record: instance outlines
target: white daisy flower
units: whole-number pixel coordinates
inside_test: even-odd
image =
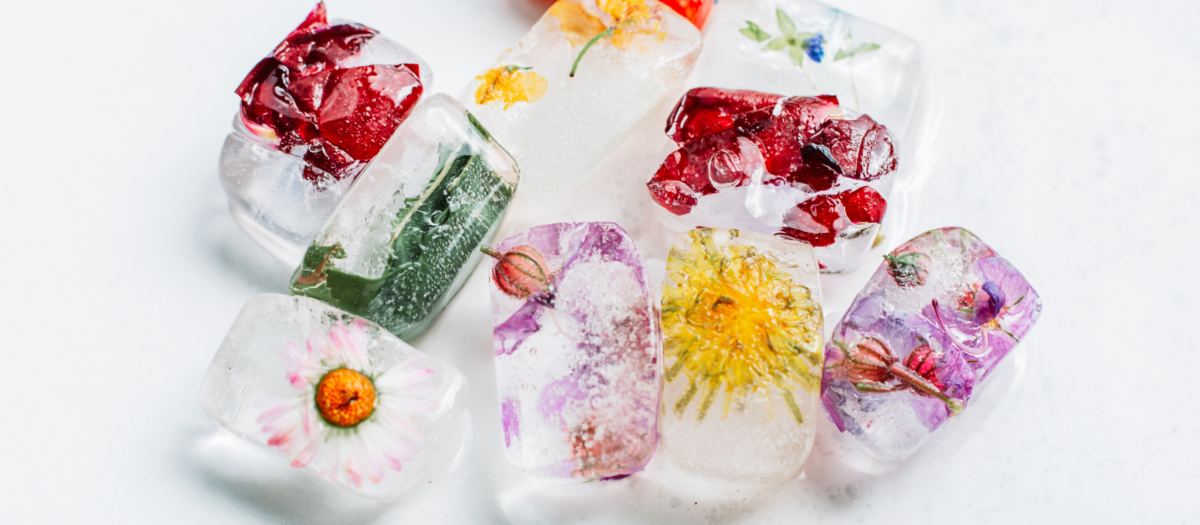
[[[434,372],[426,363],[427,357],[418,353],[386,369],[377,369],[366,350],[371,342],[364,320],[356,320],[347,325],[336,322],[327,333],[319,332],[308,339],[305,350],[290,342],[280,356],[287,366],[287,379],[300,394],[294,398],[268,404],[256,419],[268,436],[268,444],[291,458],[293,467],[312,466],[320,476],[360,488],[364,482],[380,483],[389,470],[399,471],[417,455],[417,444],[421,439],[421,430],[416,417],[438,410],[437,383],[430,380]]]

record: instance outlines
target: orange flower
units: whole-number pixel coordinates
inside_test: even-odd
[[[588,50],[602,39],[611,38],[613,45],[622,49],[634,42],[639,35],[646,35],[656,37],[661,41],[665,36],[661,29],[659,16],[654,8],[644,0],[584,0],[589,6],[561,0],[551,7],[549,13],[559,20],[560,28],[572,46],[584,45],[573,66],[570,76],[573,77],[581,59]],[[610,19],[607,23],[599,17]],[[600,16],[594,16],[589,10]]]
[[[560,28],[573,47],[585,44],[598,34],[606,29],[604,23],[599,19],[587,13],[580,4],[566,1],[558,1],[550,8],[549,14],[554,16],[559,20]]]
[[[482,81],[476,90],[475,95],[476,103],[482,105],[495,101],[500,101],[504,103],[504,110],[508,109],[517,102],[533,103],[541,99],[546,93],[548,89],[548,83],[544,77],[532,71],[526,71],[521,67],[509,65],[493,68],[475,78]]]

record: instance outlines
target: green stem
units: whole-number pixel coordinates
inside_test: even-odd
[[[503,256],[503,254],[487,246],[481,246],[480,249],[481,252],[496,259],[501,259]]]
[[[573,78],[574,77],[579,64],[585,53],[596,43],[601,39],[614,35],[615,27],[610,27],[598,34],[587,43],[581,51],[574,62],[572,69],[569,76]]]
[[[897,377],[906,382],[914,388],[940,400],[947,405],[951,416],[957,416],[963,409],[963,405],[961,401],[950,397],[943,393],[933,384],[919,375],[914,371],[898,363],[893,363],[889,370]]]

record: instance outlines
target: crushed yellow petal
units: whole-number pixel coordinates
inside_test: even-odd
[[[546,93],[548,89],[548,83],[544,77],[532,71],[522,70],[515,66],[500,66],[492,69],[475,78],[482,81],[476,90],[475,95],[476,103],[482,105],[498,101],[504,103],[504,110],[508,109],[517,102],[533,103],[541,99]]]
[[[585,44],[594,37],[606,29],[605,25],[601,20],[587,13],[580,4],[567,1],[558,1],[549,9],[549,14],[555,16],[559,21],[561,30],[572,45],[577,46]]]
[[[680,417],[694,400],[699,403],[697,418],[703,420],[719,393],[724,393],[722,418],[727,416],[733,401],[775,387],[797,423],[803,423],[803,417],[792,393],[797,387],[814,393],[819,390],[823,357],[820,342],[821,310],[807,287],[795,283],[769,259],[752,247],[736,243],[718,247],[713,238],[713,230],[695,230],[688,250],[672,247],[667,266],[668,278],[677,285],[665,287],[662,308],[662,324],[666,362],[666,382],[681,380],[680,371],[687,378],[688,388],[678,400],[663,400],[674,405],[675,411]]]

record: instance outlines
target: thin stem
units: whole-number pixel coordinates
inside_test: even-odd
[[[481,252],[496,259],[501,259],[503,256],[503,254],[487,246],[481,246],[480,249]]]
[[[945,403],[950,411],[952,416],[961,412],[963,408],[961,401],[950,397],[940,391],[935,385],[919,375],[914,371],[898,363],[893,363],[889,369],[894,375],[910,385],[914,388],[922,392],[938,399]]]
[[[613,35],[615,31],[615,27],[610,27],[598,34],[587,43],[581,51],[574,62],[572,69],[569,76],[573,78],[574,77],[579,64],[585,53],[596,43],[601,39]]]

